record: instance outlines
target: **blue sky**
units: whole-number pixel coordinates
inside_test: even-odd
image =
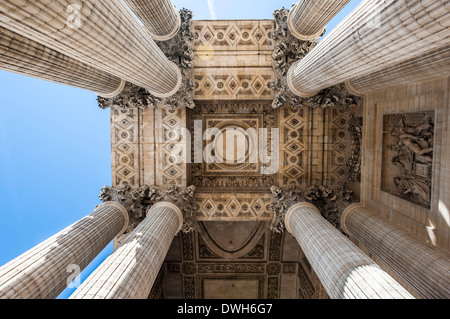
[[[111,184],[110,124],[109,111],[98,108],[95,94],[91,92],[2,71],[0,71],[0,181],[0,244],[0,266],[1,266],[85,216],[91,213],[96,205],[100,204],[98,195],[102,186]],[[172,0],[178,9],[185,8],[194,11],[194,19],[273,19],[272,12],[282,7],[290,8],[295,1],[244,0]],[[362,0],[353,0],[327,27],[328,33]],[[91,264],[81,275],[82,282],[92,270],[112,252],[112,243]],[[73,291],[68,289],[61,294],[60,299],[67,298]]]

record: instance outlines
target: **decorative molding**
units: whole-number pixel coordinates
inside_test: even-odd
[[[243,220],[241,221],[265,220],[270,221],[272,217],[271,203],[272,199],[270,194],[266,194],[254,193],[230,195],[231,194],[200,194],[195,195],[193,202],[193,208],[196,213],[196,217],[198,221]]]
[[[270,236],[269,251],[269,261],[281,261],[282,248],[283,244],[283,234],[278,232],[271,232]]]
[[[271,85],[274,80],[274,74],[272,68],[258,68],[246,67],[245,71],[239,71],[234,68],[228,68],[224,67],[219,69],[207,68],[209,69],[194,69],[193,74],[194,89],[193,96],[195,100],[209,100],[213,99],[230,100],[252,100],[256,99],[261,100],[272,100],[275,95]]]
[[[282,270],[283,274],[296,274],[298,270],[297,271],[298,265],[297,263],[283,263],[282,266]]]
[[[290,108],[283,108],[279,110],[279,123],[281,139],[280,160],[280,172],[278,180],[278,185],[285,187],[294,185],[300,187],[306,186],[307,182],[308,164],[307,166],[308,156],[308,140],[310,132],[309,128],[310,124],[308,116],[308,108],[301,107],[296,109]]]
[[[124,108],[114,104],[111,108],[111,147],[112,181],[112,186],[117,188],[128,186],[136,188],[140,185],[139,165],[139,114],[140,110],[137,108]]]
[[[263,235],[260,240],[255,247],[246,254],[243,256],[238,259],[264,259],[265,240],[265,236]]]
[[[273,41],[272,37],[273,31],[273,25],[272,21],[264,20],[256,20],[252,21],[242,20],[233,23],[221,21],[194,21],[195,40],[194,45],[197,47],[203,46],[207,50],[230,50],[234,51],[239,50],[249,50],[253,49],[264,50],[273,47]]]
[[[348,181],[352,182],[354,181],[361,182],[361,170],[362,160],[361,156],[362,134],[362,118],[355,115],[355,113],[350,113],[349,117],[348,130],[351,135],[351,147],[350,156],[347,162]]]
[[[193,232],[186,233],[182,232],[181,234],[181,238],[182,256],[183,261],[194,261],[194,237]]]
[[[273,276],[275,277],[268,277],[268,299],[279,299],[280,295],[280,278],[277,276]]]
[[[270,275],[280,275],[281,273],[281,263],[268,263],[267,266],[267,274]]]
[[[242,274],[265,274],[265,264],[198,264],[198,274],[233,274],[237,273]]]
[[[196,277],[194,276],[183,276],[183,298],[186,299],[196,299]]]

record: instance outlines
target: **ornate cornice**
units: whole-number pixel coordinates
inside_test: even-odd
[[[173,110],[178,107],[194,108],[195,104],[191,96],[191,92],[194,88],[194,84],[191,78],[191,73],[194,66],[193,61],[195,56],[192,44],[194,37],[194,33],[192,30],[192,11],[185,9],[180,10],[181,25],[177,34],[169,40],[165,41],[154,41],[164,53],[168,59],[177,65],[181,74],[181,83],[179,88],[176,93],[168,97],[160,98],[154,96],[147,90],[130,83],[127,84],[122,92],[115,97],[105,98],[99,96],[97,100],[100,108],[106,109],[114,105],[124,108],[136,107],[142,109],[151,108],[155,108],[160,105],[164,105]]]
[[[129,225],[126,233],[130,232],[140,224],[144,220],[149,209],[158,203],[170,203],[174,205],[181,211],[184,220],[181,231],[185,233],[191,232],[196,229],[196,223],[194,211],[191,207],[191,201],[194,195],[195,187],[193,186],[181,189],[175,185],[170,186],[168,190],[162,190],[156,187],[152,187],[145,185],[136,189],[132,189],[128,186],[117,189],[107,186],[102,187],[99,197],[104,202],[116,202],[120,204],[127,210],[129,217]]]
[[[339,187],[336,189],[328,188],[324,186],[312,186],[302,191],[295,187],[291,187],[287,191],[277,186],[272,186],[271,189],[273,197],[273,201],[272,208],[274,215],[271,226],[272,232],[281,233],[286,229],[286,215],[291,207],[302,202],[312,204],[318,208],[321,213],[321,215],[337,228],[342,231],[340,225],[340,215],[345,207],[351,204],[353,192],[343,187]]]

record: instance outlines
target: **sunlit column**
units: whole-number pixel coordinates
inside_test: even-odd
[[[0,299],[55,299],[72,281],[67,279],[77,270],[81,271],[112,241],[114,237],[122,233],[128,226],[128,213],[120,204],[108,202],[97,207],[93,213],[70,226],[0,268]]]
[[[308,203],[300,203],[291,207],[286,215],[285,223],[288,231],[296,238],[312,267],[321,281],[330,298],[335,299],[398,299],[413,298],[408,292],[369,258],[346,237],[322,217],[317,207]]]
[[[450,45],[433,51],[422,56],[417,57],[368,75],[350,80],[346,82],[347,87],[353,94],[362,95],[377,90],[384,89],[395,86],[410,84],[438,78],[446,77],[450,76]]]
[[[289,13],[288,21],[289,29],[294,36],[303,41],[315,40],[321,36],[326,26],[351,0],[300,0]]]
[[[170,0],[123,0],[133,12],[142,22],[149,32],[152,38],[155,40],[163,41],[171,39],[179,30],[181,23],[180,15]]]
[[[10,0],[2,0],[0,4],[0,26],[4,27],[70,57],[146,89],[152,94],[158,97],[168,97],[177,92],[181,85],[182,77],[179,68],[168,59],[122,1],[98,0],[72,0],[42,1],[26,0],[22,1]]]
[[[4,28],[0,26],[0,69],[24,75],[92,91],[103,97],[113,97],[121,92],[125,84],[123,80],[98,69],[89,66],[54,50],[48,48],[36,42]]]
[[[365,246],[372,254],[378,258],[397,275],[403,280],[423,298],[431,298],[450,299],[450,256],[446,253],[438,248],[426,245],[420,242],[407,232],[399,227],[393,225],[386,220],[378,216],[372,211],[358,204],[356,204],[347,208],[342,215],[341,224],[346,233],[353,236]]]
[[[125,240],[85,281],[69,299],[146,299],[150,293],[153,284],[160,270],[175,235],[180,231],[183,224],[183,215],[179,208],[171,203],[163,202],[155,205],[149,210],[145,219]]]
[[[307,97],[315,95],[318,91],[344,82],[348,80],[368,75],[416,57],[422,56],[434,50],[447,46],[450,40],[450,17],[449,2],[445,0],[426,1],[418,0],[372,0],[363,2],[319,43],[307,56],[293,65],[290,69],[288,75],[289,88],[297,95]]]

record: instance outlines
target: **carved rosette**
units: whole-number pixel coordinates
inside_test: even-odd
[[[194,186],[181,189],[174,184],[167,190],[162,190],[156,187],[152,187],[145,185],[136,189],[132,189],[128,186],[117,189],[107,186],[103,187],[99,196],[103,202],[113,201],[122,205],[127,211],[129,215],[129,226],[126,233],[130,232],[134,229],[144,220],[149,209],[158,202],[170,202],[179,208],[183,215],[184,222],[182,228],[183,233],[194,232],[197,226],[194,211],[191,207],[191,203],[195,190]]]
[[[313,108],[323,108],[334,107],[347,108],[354,105],[359,105],[361,98],[355,96],[350,93],[344,84],[337,85],[323,90],[313,97],[307,98],[303,98],[296,95],[289,89],[287,82],[287,74],[290,67],[297,61],[302,59],[318,44],[319,40],[307,41],[302,41],[293,36],[288,27],[288,18],[289,10],[283,8],[274,12],[276,27],[272,38],[277,42],[273,54],[274,63],[273,66],[277,80],[269,85],[278,93],[274,99],[272,107],[276,109],[281,107],[290,106],[295,110],[303,106],[307,106]]]
[[[321,213],[323,217],[327,220],[334,226],[341,231],[340,222],[340,216],[344,209],[352,203],[352,198],[353,192],[343,187],[339,187],[336,189],[328,188],[324,186],[312,186],[302,191],[295,187],[291,187],[286,191],[277,186],[272,186],[271,190],[273,197],[273,201],[272,208],[274,215],[271,226],[271,230],[276,233],[282,233],[286,229],[285,218],[288,211],[293,205],[303,202],[311,203],[317,207]]]
[[[160,105],[165,105],[171,110],[181,107],[194,108],[195,105],[190,93],[194,90],[194,84],[191,78],[191,74],[194,67],[193,61],[195,57],[192,42],[194,39],[194,33],[192,30],[192,20],[193,16],[192,11],[185,9],[180,10],[181,24],[179,31],[174,37],[167,41],[154,41],[164,53],[168,59],[175,63],[180,69],[182,76],[182,83],[179,90],[172,96],[165,98],[158,98],[152,95],[146,89],[133,85],[135,84],[128,83],[123,91],[115,97],[111,98],[103,98],[99,96],[97,100],[100,108],[106,109],[114,105],[126,108],[136,107],[142,109],[151,108],[155,108]]]

